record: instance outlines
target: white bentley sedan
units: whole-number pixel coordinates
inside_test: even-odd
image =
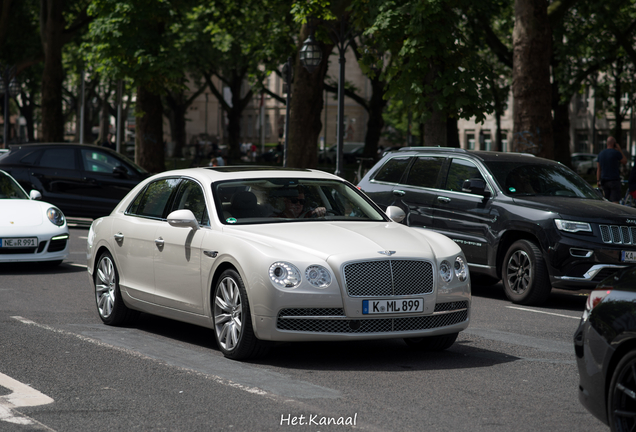
[[[41,201],[41,194],[34,189],[28,195],[12,176],[0,169],[0,263],[19,262],[44,262],[51,265],[59,265],[69,254],[69,232],[64,214],[56,207],[48,203]]]
[[[469,325],[471,297],[468,271],[462,250],[447,237],[425,230],[413,229],[398,223],[405,215],[399,207],[389,207],[386,214],[355,187],[337,176],[314,170],[229,166],[168,171],[143,181],[123,199],[110,216],[93,221],[87,243],[88,273],[94,288],[98,314],[107,325],[121,325],[134,319],[140,311],[212,328],[221,352],[230,359],[244,359],[262,355],[273,341],[338,341],[362,339],[403,338],[408,345],[421,349],[442,350],[451,346],[459,333]]]

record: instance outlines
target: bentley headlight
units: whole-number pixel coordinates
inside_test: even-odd
[[[592,230],[590,224],[585,222],[571,221],[563,220],[559,219],[555,219],[555,223],[558,229],[564,231],[568,232],[572,232],[572,233],[581,231],[586,232],[591,232]]]
[[[292,264],[284,262],[276,262],[270,266],[269,271],[270,279],[276,284],[282,287],[289,288],[293,288],[299,285],[301,281],[301,275],[298,269]]]
[[[62,212],[58,209],[54,207],[50,207],[46,212],[47,216],[51,223],[58,226],[63,226],[65,221],[65,218]]]
[[[466,280],[467,278],[467,271],[465,263],[461,256],[458,256],[455,261],[454,264],[454,268],[455,276],[462,282]]]
[[[318,288],[327,288],[331,283],[331,278],[330,274],[326,268],[322,266],[318,265],[311,265],[306,269],[305,274],[306,279],[314,286]]]
[[[443,281],[447,283],[451,282],[453,277],[453,270],[450,263],[445,260],[441,262],[439,270],[440,275]]]

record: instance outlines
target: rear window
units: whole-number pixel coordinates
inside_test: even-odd
[[[396,157],[388,160],[380,169],[375,176],[373,180],[377,181],[391,183],[399,183],[408,166],[409,160],[410,162],[410,157]]]

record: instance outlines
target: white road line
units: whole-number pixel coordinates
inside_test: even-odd
[[[572,316],[561,314],[554,313],[525,308],[513,306],[505,306],[508,308],[514,309],[531,312],[546,314],[556,316],[567,318],[575,319],[579,320],[582,316]]]
[[[49,404],[55,401],[53,399],[26,385],[6,375],[0,373],[0,386],[12,390],[12,393],[0,397],[0,421],[3,421],[15,424],[28,425],[37,424],[51,431],[51,429],[32,419],[15,412],[13,409],[21,407],[29,407]]]

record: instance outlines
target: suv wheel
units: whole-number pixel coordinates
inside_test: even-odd
[[[540,248],[533,242],[526,240],[519,240],[512,244],[505,255],[502,272],[502,278],[505,292],[508,299],[515,303],[527,305],[536,305],[545,302],[549,296],[551,289],[547,268]]]

